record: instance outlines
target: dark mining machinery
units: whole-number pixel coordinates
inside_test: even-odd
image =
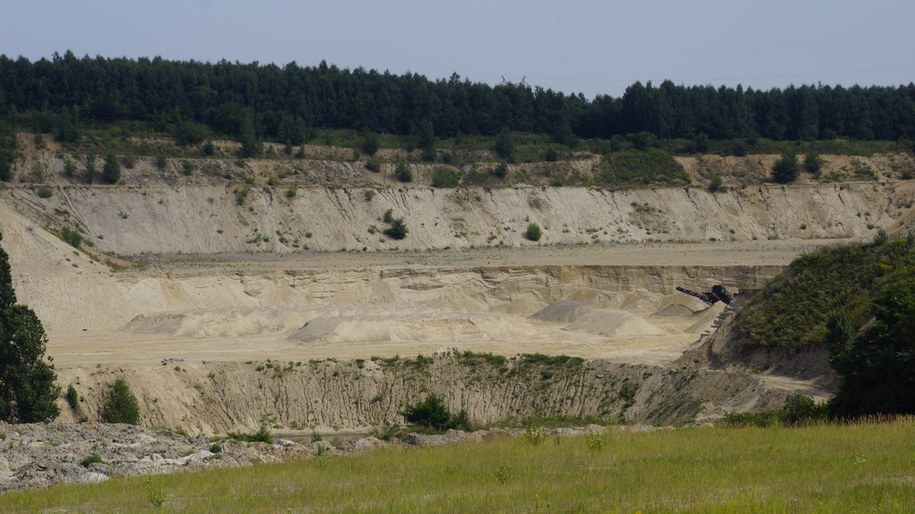
[[[701,300],[711,306],[720,301],[725,304],[729,304],[733,301],[734,297],[723,285],[717,284],[712,287],[710,291],[699,292],[681,287],[676,287],[677,291],[693,296]]]

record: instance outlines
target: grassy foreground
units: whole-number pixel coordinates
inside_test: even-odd
[[[535,445],[531,438],[493,440],[482,443],[430,449],[389,448],[361,456],[325,457],[282,464],[147,477],[115,479],[99,485],[59,486],[48,489],[16,492],[0,496],[0,512],[82,511],[301,512],[378,511],[403,512],[811,512],[905,512],[915,504],[915,417],[887,423],[795,428],[694,428],[644,433],[619,432],[613,428],[607,435],[566,438],[550,437]]]

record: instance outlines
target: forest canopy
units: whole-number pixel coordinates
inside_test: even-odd
[[[635,82],[619,99],[602,94],[592,99],[520,84],[491,85],[471,82],[457,75],[434,81],[413,73],[399,75],[360,68],[344,70],[324,62],[314,66],[219,62],[173,61],[157,58],[78,58],[70,52],[37,61],[0,55],[0,103],[49,132],[52,124],[64,135],[72,125],[136,120],[164,127],[179,123],[202,124],[219,133],[240,136],[253,126],[259,137],[300,145],[311,128],[349,129],[394,134],[413,134],[431,127],[436,137],[463,135],[494,135],[504,128],[514,131],[550,134],[559,142],[573,134],[579,138],[603,138],[646,131],[664,139],[706,137],[716,139],[755,138],[807,140],[843,137],[867,140],[915,139],[915,85],[859,87],[807,85],[762,91],[743,87],[682,86],[668,81],[658,84]]]

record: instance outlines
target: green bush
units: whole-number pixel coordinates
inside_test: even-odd
[[[808,152],[805,156],[803,166],[805,171],[812,174],[816,176],[820,175],[823,163],[822,159],[817,153],[813,152]]]
[[[390,226],[384,230],[384,234],[394,239],[400,240],[405,238],[409,231],[405,224],[404,220],[401,216],[401,218],[395,218],[390,222]]]
[[[555,149],[549,148],[551,149],[546,150],[544,157],[544,159],[548,162],[553,162],[557,161],[558,157],[558,154]]]
[[[120,180],[121,174],[121,166],[119,160],[112,154],[110,153],[106,156],[103,168],[103,175],[106,181],[110,184],[115,184]]]
[[[806,423],[810,423],[825,419],[826,415],[826,403],[819,405],[815,403],[813,399],[799,393],[794,393],[787,398],[783,409],[782,421],[785,425],[797,425]]]
[[[75,248],[80,248],[83,238],[82,234],[76,229],[71,229],[65,225],[61,232],[63,239],[69,244]]]
[[[228,435],[230,439],[245,442],[260,442],[270,444],[273,442],[273,438],[268,429],[265,423],[261,423],[258,431],[250,434],[231,432]]]
[[[492,172],[493,175],[501,180],[505,178],[509,172],[509,168],[506,162],[502,162],[495,167]]]
[[[434,394],[430,394],[425,400],[408,406],[404,411],[400,413],[405,418],[408,423],[427,427],[442,431],[450,429],[469,430],[470,424],[466,411],[462,410],[454,416],[445,405],[441,398]]]
[[[785,184],[795,181],[798,177],[800,172],[795,154],[790,153],[785,153],[774,163],[772,170],[772,177],[775,182]]]
[[[140,415],[138,403],[136,398],[125,379],[121,378],[117,378],[114,382],[109,385],[108,390],[101,409],[101,419],[106,422],[111,423],[125,423],[135,425],[139,424]]]
[[[36,188],[36,193],[39,198],[46,199],[53,197],[53,189],[49,186],[43,185]]]
[[[380,172],[381,168],[381,163],[378,159],[374,158],[369,158],[364,165],[367,170],[371,172],[376,173]]]
[[[374,156],[377,152],[379,148],[379,143],[377,134],[368,134],[363,140],[361,144],[361,152],[368,156]]]
[[[244,205],[248,192],[248,188],[244,186],[238,186],[234,191],[236,203],[238,206]]]
[[[64,163],[64,175],[69,178],[75,177],[77,169],[75,163],[71,159],[67,158]]]
[[[526,232],[526,236],[528,240],[535,241],[539,241],[542,235],[540,226],[536,223],[531,222],[528,226]]]
[[[395,176],[398,181],[403,182],[411,182],[413,179],[413,175],[409,165],[402,161],[397,164],[395,171]]]
[[[721,176],[717,174],[713,174],[711,178],[708,190],[713,193],[721,190],[723,184],[723,180]]]
[[[515,158],[514,146],[511,134],[508,128],[503,127],[495,139],[495,143],[493,148],[497,155],[509,162],[514,162]]]
[[[96,463],[100,463],[105,464],[105,461],[97,454],[93,454],[88,456],[80,461],[80,465],[85,468],[87,468],[91,465]]]
[[[453,188],[458,186],[459,182],[459,175],[457,171],[452,168],[440,167],[435,169],[432,179],[432,186],[438,188]]]
[[[393,214],[393,209],[387,209],[384,213],[382,218],[384,222],[389,224],[393,222],[394,219]]]
[[[78,395],[75,389],[72,384],[68,386],[65,396],[67,403],[71,409],[76,409],[78,402]]]

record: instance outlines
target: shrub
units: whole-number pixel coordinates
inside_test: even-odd
[[[139,424],[139,420],[140,416],[138,403],[136,398],[130,389],[128,383],[122,378],[118,378],[110,385],[101,410],[101,417],[103,421],[110,423],[125,423],[135,425]]]
[[[457,187],[459,180],[459,176],[456,170],[452,168],[440,167],[434,171],[432,181],[432,186],[438,188],[452,188]]]
[[[470,430],[469,422],[466,411],[462,410],[456,415],[452,415],[448,408],[446,407],[441,398],[434,394],[431,394],[423,401],[408,406],[401,414],[410,423],[431,428],[438,430],[459,429],[464,430]]]
[[[711,178],[708,190],[713,193],[721,190],[723,183],[722,177],[717,174],[713,174]]]
[[[507,176],[509,169],[507,163],[503,162],[498,165],[493,169],[492,174],[501,180]]]
[[[795,155],[790,153],[785,153],[774,163],[772,170],[772,177],[775,182],[785,184],[795,181],[799,175],[799,169]]]
[[[195,169],[195,168],[194,164],[190,161],[186,160],[183,161],[182,162],[182,170],[183,174],[188,176],[192,175]]]
[[[805,171],[819,177],[823,164],[822,160],[818,154],[814,152],[808,152],[805,156],[803,166]]]
[[[68,157],[64,163],[64,175],[69,178],[75,177],[77,169],[75,163],[70,159]]]
[[[391,209],[387,209],[384,214],[382,220],[386,223],[392,223],[394,219],[393,214],[393,210]]]
[[[365,168],[369,171],[375,173],[380,172],[381,164],[379,160],[375,158],[370,158],[365,164]]]
[[[526,236],[528,240],[535,241],[539,241],[541,237],[542,233],[541,234],[541,229],[537,223],[532,222],[528,226],[526,232]]]
[[[200,143],[208,136],[209,130],[206,125],[200,124],[195,122],[184,120],[178,120],[174,127],[173,137],[176,145],[182,146],[196,144]]]
[[[44,185],[40,186],[36,189],[36,193],[39,198],[46,199],[51,198],[53,194],[53,189],[49,186]]]
[[[67,403],[71,409],[75,409],[78,404],[78,395],[75,389],[72,384],[68,386],[65,396]]]
[[[377,152],[379,148],[378,136],[374,134],[370,134],[364,138],[361,145],[361,149],[362,153],[368,156],[374,156]]]
[[[91,465],[96,463],[100,463],[104,464],[106,462],[97,454],[93,454],[88,456],[80,461],[80,465],[85,468],[87,468]]]
[[[201,148],[201,152],[203,156],[208,157],[215,155],[216,150],[215,146],[211,140],[207,140]]]
[[[115,184],[120,180],[121,174],[121,168],[120,163],[113,154],[109,153],[106,157],[103,169],[103,175],[106,181],[110,184]]]
[[[244,186],[241,186],[236,188],[234,192],[236,203],[238,206],[244,205],[248,192],[248,188]]]
[[[887,244],[888,240],[888,235],[883,228],[877,230],[877,232],[874,237],[872,245],[877,246],[882,246]]]
[[[503,127],[495,139],[494,150],[498,156],[509,162],[514,162],[515,156],[512,138],[508,128]]]
[[[285,194],[286,198],[290,199],[295,197],[297,193],[297,187],[295,186],[291,186],[286,190]]]
[[[83,237],[79,230],[75,229],[71,229],[66,226],[64,226],[61,233],[64,240],[69,244],[75,248],[79,248],[82,242]]]
[[[85,163],[85,174],[86,180],[88,184],[92,184],[94,182],[95,174],[95,155],[87,155]]]
[[[799,393],[794,393],[787,398],[783,409],[782,419],[784,424],[790,425],[794,425],[812,422],[824,419],[826,415],[826,404],[817,405],[812,398],[806,396]]]
[[[230,439],[245,442],[262,442],[270,445],[273,441],[273,438],[268,429],[265,423],[262,422],[259,427],[258,431],[250,434],[230,432],[228,435]]]
[[[411,182],[413,179],[413,175],[409,165],[402,161],[397,164],[395,171],[395,178],[401,182]]]
[[[408,229],[405,224],[403,218],[396,218],[391,221],[389,227],[384,230],[384,234],[394,239],[400,240],[405,238],[408,233]]]
[[[216,443],[215,442],[210,445],[209,450],[210,452],[215,454],[220,453],[221,453],[222,449],[221,445],[218,443]]]
[[[555,162],[558,158],[558,154],[555,149],[549,148],[551,149],[546,150],[544,157],[546,161],[551,162]]]
[[[737,139],[732,142],[731,147],[731,152],[733,155],[742,157],[747,155],[749,150],[746,140],[742,139]]]

